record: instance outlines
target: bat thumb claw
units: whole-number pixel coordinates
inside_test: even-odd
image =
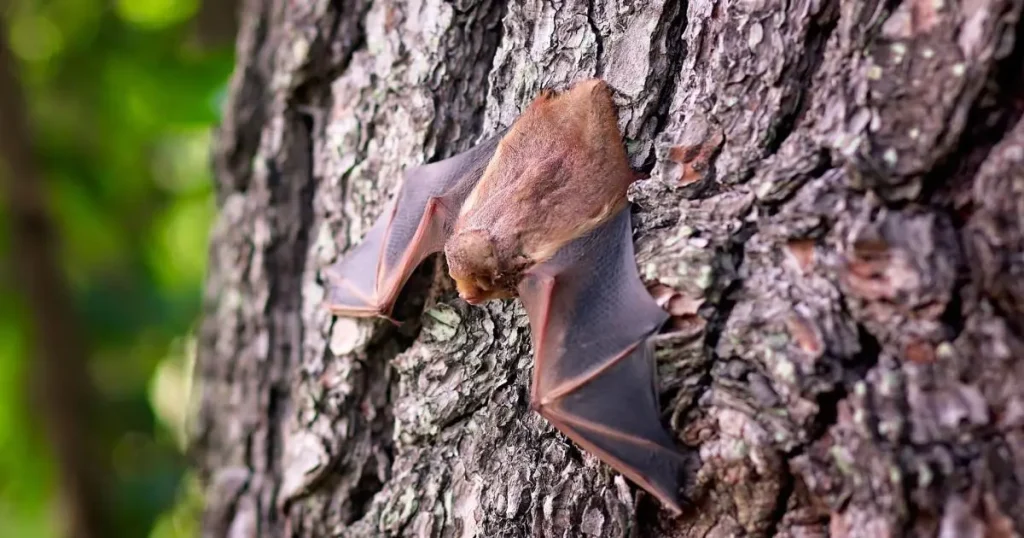
[[[395,319],[389,315],[382,314],[378,316],[378,317],[383,319],[389,322],[396,327],[400,327],[405,323]]]
[[[542,409],[543,405],[539,399],[535,397],[531,397],[529,403],[529,407],[532,412],[540,413]]]

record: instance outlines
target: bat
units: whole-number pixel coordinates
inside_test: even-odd
[[[472,305],[494,299],[521,298],[530,321],[535,363],[530,394],[531,406],[562,433],[660,500],[672,513],[681,513],[681,487],[686,461],[661,423],[650,336],[658,332],[668,317],[646,290],[636,269],[627,188],[636,177],[629,166],[608,85],[597,79],[581,82],[563,94],[544,89],[507,130],[452,158],[407,170],[397,196],[356,247],[324,272],[328,283],[327,306],[335,315],[389,318],[400,290],[419,263],[434,253],[443,252],[460,297]]]

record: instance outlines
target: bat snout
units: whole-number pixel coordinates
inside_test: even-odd
[[[479,293],[475,291],[460,291],[459,294],[461,299],[472,305],[478,305],[484,302],[485,298],[483,294]]]
[[[477,296],[470,297],[462,297],[467,303],[474,306],[478,306],[486,301],[483,297]]]
[[[497,286],[495,282],[487,279],[480,279],[472,276],[464,278],[457,278],[453,276],[460,298],[472,305],[478,305],[492,299],[506,298],[510,296],[508,292]]]

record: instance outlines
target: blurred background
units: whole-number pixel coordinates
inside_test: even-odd
[[[89,453],[77,462],[98,478],[106,536],[167,538],[197,536],[201,499],[196,478],[188,473],[184,448],[194,345],[206,261],[208,233],[216,211],[209,163],[212,131],[218,120],[232,66],[237,3],[221,0],[0,0],[0,21],[9,79],[0,90],[0,141],[0,210],[0,538],[65,537],[69,525],[66,459]],[[19,228],[23,199],[34,192],[42,198],[53,230],[53,272],[66,288],[43,306],[24,280],[40,269],[19,272],[18,265],[33,247],[32,226]],[[46,355],[47,339],[64,340],[77,333],[69,352]],[[56,394],[65,389],[85,395],[62,412]],[[67,312],[64,325],[50,326],[55,313]],[[72,427],[52,424],[64,411]],[[68,378],[53,382],[39,379],[63,374]],[[75,407],[86,400],[88,410]]]

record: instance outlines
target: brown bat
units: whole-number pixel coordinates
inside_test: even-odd
[[[660,422],[650,338],[668,318],[644,288],[636,269],[626,189],[635,177],[627,161],[609,88],[601,80],[588,80],[560,95],[546,90],[529,105],[504,136],[496,136],[455,157],[408,170],[394,204],[376,222],[359,246],[327,271],[329,308],[337,315],[389,317],[399,291],[418,264],[430,255],[443,250],[460,296],[472,305],[494,298],[521,297],[530,321],[535,359],[530,405],[564,434],[661,500],[675,513],[680,513],[680,489],[685,460]]]

